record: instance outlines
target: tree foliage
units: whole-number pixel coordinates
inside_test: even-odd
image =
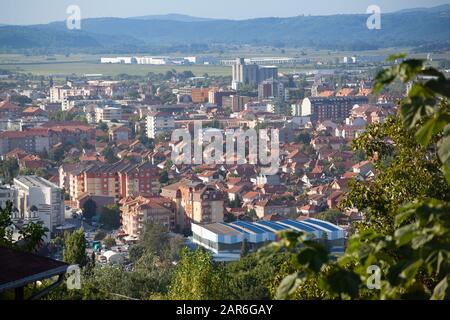
[[[71,233],[66,232],[64,236],[64,261],[71,264],[77,264],[84,267],[87,263],[86,248],[86,241],[83,227]]]
[[[38,249],[42,244],[48,230],[42,224],[38,223],[29,222],[21,226],[15,225],[12,220],[13,205],[9,200],[4,207],[5,208],[0,207],[0,246],[4,246],[17,249],[23,250],[28,252],[32,252]],[[12,227],[14,226],[18,229],[19,235],[19,241],[13,241],[13,232]]]
[[[407,96],[399,106],[399,119],[388,119],[384,124],[371,126],[365,134],[355,142],[355,147],[363,149],[376,164],[376,177],[368,183],[355,182],[351,187],[345,205],[364,210],[365,222],[350,239],[345,254],[336,260],[331,258],[325,247],[319,243],[311,241],[302,234],[291,232],[283,233],[281,242],[270,245],[270,254],[284,250],[291,254],[292,262],[284,267],[278,279],[276,297],[282,299],[303,297],[325,299],[449,299],[448,289],[450,253],[450,219],[449,186],[445,183],[444,175],[450,185],[448,165],[450,150],[448,142],[450,131],[449,111],[447,99],[450,93],[450,82],[437,70],[425,67],[423,61],[411,59],[383,71],[377,76],[376,91],[399,78],[404,82],[415,81]],[[370,272],[374,266],[379,269],[379,283],[374,287],[369,285],[375,275]],[[391,59],[405,57],[398,56]]]

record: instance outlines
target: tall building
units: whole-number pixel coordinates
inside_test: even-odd
[[[95,117],[96,123],[105,122],[109,122],[113,120],[121,120],[122,116],[122,109],[119,107],[106,106],[104,107],[97,107],[95,110]]]
[[[267,80],[266,80],[259,84],[258,89],[258,98],[261,99],[266,99],[271,98],[276,99],[281,101],[285,101],[286,99],[285,87],[283,83],[282,82],[272,78]]]
[[[243,84],[248,84],[253,86],[257,85],[263,81],[269,79],[277,79],[278,75],[278,68],[275,66],[260,66],[256,64],[246,64],[245,59],[243,58],[237,58],[235,62],[232,66],[232,88],[235,90],[239,89],[239,86]]]
[[[222,98],[222,105],[224,108],[228,108],[232,110],[234,112],[238,112],[244,109],[245,104],[249,103],[251,99],[251,98],[246,96],[230,95],[231,96],[226,96]]]
[[[146,224],[152,223],[156,223],[165,227],[169,231],[173,231],[175,228],[175,218],[176,206],[174,202],[167,198],[157,196],[149,197],[137,196],[139,197],[127,197],[120,201],[121,208],[122,228],[125,233],[131,236],[138,237],[141,235],[144,230]]]
[[[234,94],[236,92],[230,91],[220,91],[216,89],[212,89],[209,91],[208,98],[208,102],[212,104],[214,104],[220,107],[224,106],[223,105],[223,99],[224,97],[228,97]]]
[[[164,112],[151,112],[147,117],[147,137],[154,139],[163,133],[167,132],[171,132],[175,127],[175,123],[174,118],[170,113]]]
[[[61,189],[56,185],[43,178],[35,176],[19,176],[14,179],[14,186],[16,189],[16,198],[15,204],[18,211],[18,216],[22,219],[26,219],[31,217],[32,211],[37,213],[39,218],[50,231],[52,231],[58,226],[64,224],[64,204],[61,197]]]
[[[74,87],[71,85],[65,85],[63,86],[55,86],[51,87],[49,92],[50,94],[49,98],[51,104],[52,103],[60,103],[66,101],[70,97],[79,97],[77,96],[87,97],[91,95],[90,89]]]
[[[342,121],[349,117],[352,109],[354,105],[359,104],[359,105],[368,103],[368,97],[358,96],[356,97],[329,97],[325,98],[317,97],[312,97],[303,99],[300,110],[296,110],[297,115],[302,116],[310,116],[311,122],[315,123],[327,120],[335,121]]]
[[[173,200],[176,204],[177,208],[176,222],[177,226],[180,231],[189,229],[191,221],[198,224],[204,224],[222,222],[224,217],[224,196],[221,191],[212,185],[208,185],[197,181],[187,181],[185,180],[162,188],[161,195]]]
[[[4,155],[10,151],[19,148],[27,152],[31,153],[35,153],[50,149],[50,140],[48,130],[38,128],[40,129],[34,129],[27,131],[10,131],[0,132],[0,155]]]
[[[271,79],[277,79],[278,77],[278,68],[275,66],[259,66],[258,77],[258,83],[260,83],[266,80]]]
[[[244,58],[237,58],[235,63],[232,67],[232,86],[234,90],[237,90],[241,84],[258,85],[259,69],[258,65],[254,64],[246,64]]]
[[[0,184],[0,208],[5,208],[6,204],[8,201],[12,203],[14,203],[16,194],[16,190],[14,187],[6,186],[1,186]]]

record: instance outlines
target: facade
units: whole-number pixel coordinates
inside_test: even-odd
[[[8,201],[12,203],[14,203],[16,195],[16,190],[14,187],[8,186],[0,186],[0,208],[5,208],[6,204]]]
[[[180,230],[184,230],[190,227],[190,223],[204,224],[222,222],[224,215],[224,194],[213,186],[199,182],[187,181],[183,181],[178,183],[164,187],[162,190],[161,195],[171,199],[176,203],[177,209],[177,216],[176,218],[177,226]]]
[[[131,139],[131,129],[130,129],[126,126],[121,126],[119,127],[111,128],[109,132],[109,137],[110,141],[112,141],[116,143],[128,143]]]
[[[259,84],[258,89],[258,98],[260,99],[264,99],[273,98],[281,101],[285,101],[286,99],[285,88],[284,84],[280,81],[273,79],[268,79],[270,80],[265,80],[261,83]]]
[[[69,181],[69,192],[72,201],[76,202],[84,195],[113,197],[111,198],[120,199],[125,197],[141,195],[156,195],[160,189],[159,174],[160,169],[150,163],[136,164],[129,163],[122,161],[113,164],[92,164],[73,170],[68,173]]]
[[[216,89],[213,89],[209,91],[208,96],[208,102],[212,104],[214,104],[220,107],[224,106],[223,105],[223,99],[224,97],[228,97],[234,94],[236,92],[230,91],[220,91]]]
[[[251,98],[250,97],[234,95],[229,95],[231,96],[224,96],[222,99],[222,105],[224,108],[228,108],[232,110],[234,112],[238,112],[242,110],[243,110],[245,105],[250,102]]]
[[[145,224],[152,223],[159,224],[165,227],[169,231],[173,231],[175,228],[175,220],[176,204],[169,199],[161,197],[147,197],[140,196],[136,197],[129,197],[125,198],[120,202],[121,206],[122,230],[127,234],[134,237],[139,237],[145,228]]]
[[[77,88],[66,85],[64,86],[54,86],[50,88],[50,103],[60,103],[68,100],[69,97],[75,97],[79,96],[86,97],[91,95],[91,94],[90,90],[83,88]]]
[[[300,113],[296,111],[296,116],[310,116],[311,122],[315,123],[327,120],[336,122],[341,121],[350,116],[353,107],[357,104],[368,104],[368,97],[329,97],[325,98],[319,97],[313,97],[311,98],[305,98],[302,103],[300,109]]]
[[[175,128],[175,124],[174,117],[170,113],[164,112],[151,112],[147,117],[147,136],[152,139],[156,138],[161,134],[166,132],[170,132]]]
[[[237,58],[235,63],[232,67],[232,86],[234,90],[238,89],[239,85],[243,84],[256,85],[258,84],[259,69],[258,65],[254,64],[246,64],[244,58]]]
[[[264,81],[268,79],[278,79],[278,68],[275,66],[260,66],[254,63],[247,64],[244,58],[237,58],[232,66],[232,89],[237,90],[241,84],[248,84],[252,86],[255,86]]]
[[[118,107],[115,107],[107,106],[105,107],[97,107],[95,110],[95,121],[96,123],[105,122],[109,122],[113,120],[121,120],[122,116],[122,109]]]
[[[49,150],[50,146],[49,133],[45,130],[31,130],[27,131],[10,131],[0,132],[0,155],[4,155],[10,151],[18,148],[23,150],[29,153],[36,153],[41,152],[45,150]]]
[[[191,94],[192,102],[195,103],[201,103],[208,102],[209,98],[209,94],[210,88],[192,88]]]
[[[64,204],[61,198],[61,189],[56,185],[40,177],[34,176],[19,176],[14,179],[14,186],[17,190],[15,202],[19,217],[25,219],[30,215],[32,207],[36,207],[39,218],[50,231],[52,231],[58,226],[64,224]]]

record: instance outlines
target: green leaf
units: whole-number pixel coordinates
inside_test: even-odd
[[[426,243],[430,241],[434,238],[434,234],[430,233],[423,233],[416,235],[411,241],[411,247],[416,250],[417,249],[424,246]]]
[[[299,284],[298,279],[298,273],[293,273],[293,274],[286,276],[281,282],[277,290],[276,299],[280,300],[284,300],[288,298],[297,288]]]
[[[296,260],[299,265],[307,268],[316,273],[320,272],[322,265],[328,262],[329,259],[328,252],[325,247],[318,243],[311,243],[306,247],[301,249],[297,255]]]
[[[438,154],[439,158],[443,164],[449,167],[450,167],[450,134],[445,134],[444,132],[445,136],[439,141],[438,146]],[[447,131],[446,129],[445,132]]]
[[[421,259],[420,259],[411,264],[400,273],[400,277],[407,280],[410,282],[413,280],[417,273],[419,269],[423,264],[423,260]]]
[[[436,93],[446,97],[450,98],[450,80],[446,79],[441,73],[441,77],[440,79],[436,79],[430,80],[429,81],[425,83],[425,86]]]
[[[396,215],[395,220],[396,227],[397,226],[399,226],[409,219],[414,216],[414,210],[411,210],[408,206],[407,209],[403,209],[400,213]]]
[[[344,270],[339,270],[333,272],[326,277],[324,284],[327,287],[333,292],[339,294],[346,294],[353,298],[357,297],[359,292],[359,287],[362,282],[359,276],[352,271]]]
[[[433,296],[432,294],[431,300],[443,300],[446,298],[446,294],[448,287],[448,281],[447,277],[446,277],[442,279],[434,289],[433,292]]]
[[[410,224],[408,225],[403,227],[396,230],[394,234],[396,241],[397,246],[401,247],[402,246],[410,242],[415,237],[417,228],[416,224]]]

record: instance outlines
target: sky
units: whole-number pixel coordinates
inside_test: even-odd
[[[426,7],[431,7],[443,4],[450,3],[450,0],[312,0],[182,0],[53,0],[0,0],[0,24],[13,24],[24,25],[45,23],[65,20],[69,15],[65,13],[69,5],[79,5],[82,19],[96,17],[130,17],[147,15],[177,13],[199,17],[237,19],[244,19],[260,17],[284,17],[302,15],[321,15],[355,13],[365,13],[368,5],[378,5],[382,12],[391,12],[407,8]]]

